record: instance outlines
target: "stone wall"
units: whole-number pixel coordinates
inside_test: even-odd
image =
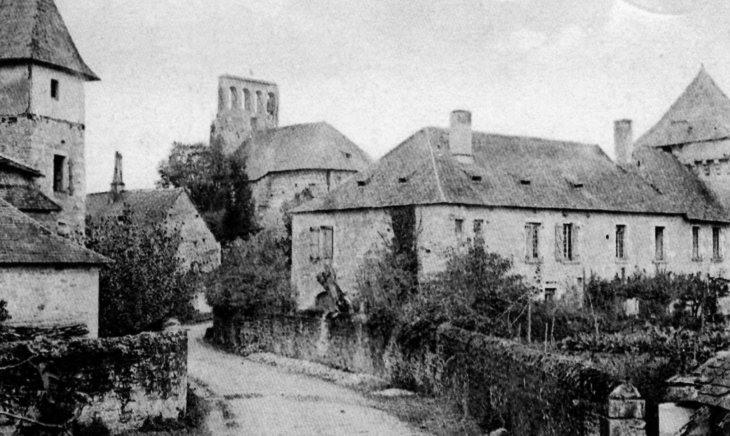
[[[670,216],[591,212],[443,205],[416,207],[420,274],[422,279],[444,268],[450,251],[475,238],[475,222],[480,220],[482,236],[487,249],[513,260],[514,270],[542,289],[552,289],[558,297],[582,292],[586,280],[594,273],[605,278],[633,274],[636,270],[654,274],[658,269],[685,273],[696,272],[726,277],[730,274],[730,240],[727,236],[730,230],[726,225],[722,228],[720,241],[721,259],[712,259],[712,227],[705,223],[692,223],[679,216]],[[390,220],[384,208],[363,210],[302,213],[294,214],[293,225],[292,283],[298,295],[300,309],[312,308],[321,289],[315,278],[322,267],[313,255],[309,229],[324,226],[332,227],[334,254],[331,262],[341,287],[348,295],[354,295],[357,274],[368,251],[382,244],[383,237],[391,237]],[[567,222],[578,228],[573,260],[565,261],[556,257],[556,229]],[[539,224],[538,259],[526,259],[526,224]],[[655,256],[655,229],[658,225],[664,227],[664,260],[658,261]],[[625,256],[621,259],[616,257],[616,225],[625,225]],[[693,259],[692,226],[700,227],[699,258]],[[461,232],[456,229],[456,220],[461,220]]]
[[[176,419],[185,411],[187,391],[187,332],[147,333],[141,335],[96,340],[82,339],[67,342],[40,340],[0,345],[0,367],[5,367],[0,378],[0,406],[18,412],[30,405],[36,404],[41,394],[53,399],[55,406],[72,404],[80,409],[80,423],[87,423],[97,417],[115,432],[139,428],[145,419],[159,416]]]
[[[251,183],[252,194],[255,203],[257,220],[259,225],[265,228],[283,228],[282,206],[287,202],[291,202],[295,197],[306,189],[315,197],[324,196],[346,179],[355,173],[351,171],[327,170],[296,170],[283,172],[270,173]]]
[[[239,316],[227,318],[215,315],[213,329],[215,342],[225,346],[229,350],[245,355],[253,352],[270,352],[284,356],[316,362],[351,372],[359,372],[382,376],[386,375],[383,357],[385,346],[382,338],[368,329],[361,320],[341,317],[284,316],[263,316],[254,318]]]
[[[99,267],[89,266],[55,267],[51,266],[0,266],[0,300],[8,301],[7,309],[12,318],[4,324],[13,326],[24,325],[45,326],[79,323],[87,326],[90,337],[98,337],[99,280]]]
[[[429,393],[458,406],[488,430],[506,426],[513,435],[560,434],[644,435],[644,403],[636,389],[629,385],[623,385],[614,377],[579,358],[550,353],[512,341],[487,336],[462,330],[446,324],[440,326],[434,340],[407,348],[392,341],[386,343],[377,331],[370,330],[362,318],[337,317],[275,316],[248,318],[239,316],[223,317],[218,314],[213,321],[212,339],[229,350],[242,354],[264,351],[320,363],[348,371],[372,374],[390,381],[396,385]]]
[[[209,272],[219,267],[221,262],[221,246],[210,231],[187,195],[180,195],[174,205],[168,212],[168,217],[165,223],[168,229],[179,229],[181,241],[177,254],[182,262],[182,268],[188,270],[196,264],[200,271]]]

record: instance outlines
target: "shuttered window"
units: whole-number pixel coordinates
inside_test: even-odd
[[[619,259],[626,259],[625,247],[625,243],[626,225],[616,225],[616,258]]]
[[[526,262],[532,262],[539,261],[540,257],[539,249],[539,245],[540,223],[529,223],[525,225],[525,258]]]
[[[321,259],[333,259],[333,227],[322,227],[320,232],[321,240]]]
[[[320,227],[311,227],[310,230],[309,250],[310,256],[310,260],[319,260],[319,247]]]
[[[721,227],[712,227],[712,244],[713,260],[722,260],[721,243]]]
[[[575,223],[564,223],[562,224],[557,224],[555,228],[555,252],[556,260],[560,262],[571,262],[579,260],[579,243],[580,226]]]
[[[655,260],[659,261],[663,261],[665,259],[664,240],[664,227],[657,226],[655,229]]]
[[[692,226],[692,261],[701,261],[700,252],[700,228],[697,226]]]

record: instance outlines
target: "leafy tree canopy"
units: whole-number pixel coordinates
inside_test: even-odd
[[[177,187],[185,188],[191,200],[217,239],[224,244],[229,243],[238,238],[246,239],[249,235],[257,231],[254,215],[254,204],[245,169],[245,162],[236,155],[226,156],[222,151],[222,143],[218,138],[209,146],[202,143],[188,144],[175,142],[169,157],[158,165],[158,172],[160,176],[157,185],[162,188]]]

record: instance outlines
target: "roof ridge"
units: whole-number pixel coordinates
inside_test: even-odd
[[[431,159],[431,161],[436,179],[438,190],[441,197],[442,201],[446,202],[447,201],[441,182],[439,172],[437,167],[433,149],[434,148],[431,143],[431,131],[427,129],[426,134],[427,140],[426,140]]]
[[[478,130],[473,130],[472,134],[494,136],[502,138],[520,139],[553,143],[556,145],[571,145],[587,147],[600,147],[600,145],[596,143],[585,142],[581,142],[570,140],[547,138],[535,136],[511,134],[490,132]],[[439,127],[429,126],[424,129],[434,129],[447,132],[450,128],[446,127]]]

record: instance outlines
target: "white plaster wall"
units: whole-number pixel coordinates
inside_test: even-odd
[[[0,67],[0,115],[16,115],[26,113],[30,104],[30,90],[29,69],[29,65],[8,65]]]
[[[0,266],[0,300],[6,300],[8,311],[12,318],[7,324],[53,325],[73,322],[86,323],[91,337],[98,337],[99,289],[99,271],[97,267],[85,266],[70,267],[34,266]]]
[[[85,104],[84,81],[78,77],[56,70],[37,65],[32,65],[32,86],[30,108],[29,112],[34,114],[74,123],[83,124],[85,119]],[[58,100],[51,98],[51,79],[59,80],[59,96]]]

